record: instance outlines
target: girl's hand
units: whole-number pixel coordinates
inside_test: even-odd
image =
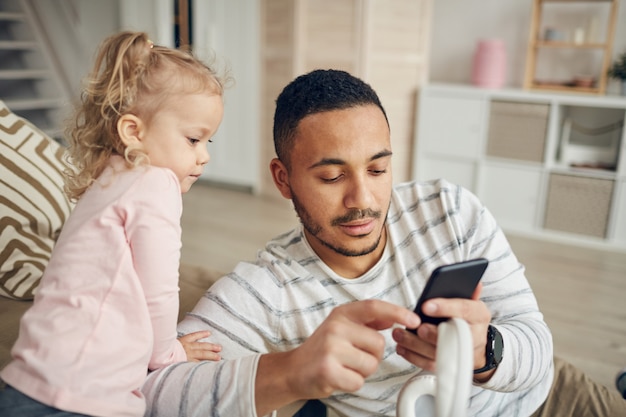
[[[206,342],[197,341],[209,337],[211,333],[208,331],[199,331],[177,338],[182,345],[186,353],[188,362],[196,362],[204,360],[208,360],[217,361],[221,360],[220,352],[222,348],[221,345]]]

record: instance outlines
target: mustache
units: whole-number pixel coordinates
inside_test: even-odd
[[[380,218],[382,214],[380,211],[373,210],[369,208],[367,209],[353,209],[344,215],[336,218],[331,221],[331,225],[334,226],[365,218]]]

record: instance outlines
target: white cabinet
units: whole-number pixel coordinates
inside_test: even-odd
[[[437,135],[436,140],[429,140],[422,142],[425,151],[432,154],[474,159],[480,156],[481,150],[485,112],[485,102],[479,98],[467,97],[453,97],[445,96],[433,96],[428,102],[428,106],[424,106],[422,110],[422,118],[427,121],[423,126],[429,130],[422,132],[426,135]]]
[[[482,196],[482,200],[499,222],[506,225],[509,230],[522,231],[527,230],[536,226],[537,212],[540,202],[539,197],[543,179],[543,171],[535,167],[519,166],[498,162],[485,161],[483,164],[477,193]]]
[[[418,119],[425,122],[418,124],[419,136],[426,138],[417,145],[421,154],[429,156],[421,160],[419,164],[413,164],[413,176],[420,178],[430,176],[447,178],[474,191],[474,184],[477,171],[476,162],[481,155],[485,109],[485,101],[479,98],[468,96],[449,96],[443,95],[430,97],[427,106],[420,106]]]
[[[624,124],[626,113],[626,98],[559,93],[547,93],[510,89],[491,90],[462,85],[431,84],[421,88],[418,109],[415,151],[413,157],[413,178],[420,180],[444,178],[461,185],[477,194],[507,232],[527,234],[541,237],[626,250],[626,144]]]

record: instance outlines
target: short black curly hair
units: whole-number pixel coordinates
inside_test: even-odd
[[[290,169],[289,154],[292,148],[298,124],[304,118],[309,115],[323,112],[373,104],[380,108],[389,125],[386,113],[377,94],[370,85],[345,71],[330,69],[326,70],[315,70],[306,74],[299,76],[284,88],[276,100],[273,131],[274,145],[277,157]]]

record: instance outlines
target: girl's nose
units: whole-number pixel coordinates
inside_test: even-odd
[[[210,159],[210,155],[207,146],[205,146],[198,152],[200,152],[198,156],[198,162],[200,165],[204,165],[208,163]]]

